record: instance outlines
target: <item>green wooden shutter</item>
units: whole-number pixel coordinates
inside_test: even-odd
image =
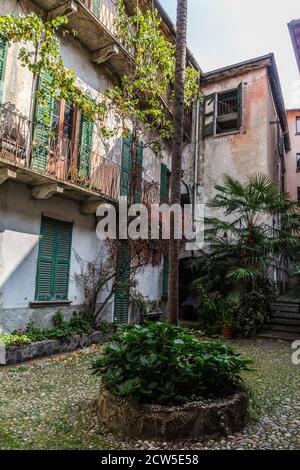
[[[142,199],[143,183],[142,185],[143,164],[143,151],[144,147],[142,142],[139,142],[137,147],[136,156],[136,176],[137,180],[136,181],[136,185],[134,197],[134,203],[138,203],[137,204],[141,203]]]
[[[57,226],[56,249],[55,258],[53,290],[53,294],[52,295],[54,300],[67,300],[68,298],[69,275],[70,267],[71,248],[72,238],[72,224],[63,222],[59,222]]]
[[[163,263],[163,268],[162,287],[162,299],[164,299],[164,300],[168,298],[168,290],[169,272],[169,258],[168,256],[164,256]]]
[[[129,292],[130,270],[130,264],[131,256],[130,249],[125,241],[121,242],[119,247],[117,259],[116,274],[118,277],[117,281],[117,285],[114,298],[114,321],[120,323],[128,323],[129,299]]]
[[[241,82],[238,87],[237,90],[237,129],[240,129],[242,125],[243,104],[243,82]]]
[[[93,134],[94,122],[88,121],[84,115],[82,115],[81,122],[81,141],[80,146],[79,169],[79,176],[89,179],[90,175],[91,163],[91,154],[93,142]]]
[[[71,246],[72,238],[72,224],[66,222],[56,221],[58,220],[43,217],[41,224],[41,236],[39,248],[35,300],[40,301],[67,300],[68,296],[69,273],[70,267]]]
[[[97,15],[98,19],[100,16],[100,12],[101,8],[102,0],[92,0],[92,6],[91,4],[92,10],[92,11],[96,17]]]
[[[132,139],[130,138],[123,138],[122,149],[121,175],[120,178],[120,196],[129,196],[130,192],[131,177],[132,165],[132,159],[131,155]]]
[[[32,168],[39,171],[44,170],[47,168],[49,150],[49,138],[51,129],[53,108],[53,99],[49,90],[51,83],[51,77],[47,74],[45,74],[39,78],[38,90],[43,90],[44,94],[45,102],[36,101],[35,118],[32,155]]]
[[[57,227],[56,221],[48,218],[42,218],[41,227],[41,236],[39,248],[38,262],[36,282],[36,290],[35,299],[38,301],[48,301],[52,300],[53,280],[53,276],[55,260],[56,237]]]
[[[204,97],[204,101],[203,106],[204,106],[203,125],[203,136],[206,137],[210,136],[214,134],[215,122],[215,105],[216,97],[215,93],[214,93]]]
[[[6,65],[7,51],[8,47],[7,42],[4,38],[0,36],[0,103],[2,102],[4,85],[5,71]]]
[[[161,203],[169,203],[169,173],[170,173],[166,165],[165,164],[161,164],[161,168],[160,187],[160,197]]]

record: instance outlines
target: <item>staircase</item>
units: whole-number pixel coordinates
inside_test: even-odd
[[[284,296],[279,298],[274,305],[273,316],[270,323],[266,324],[264,328],[259,335],[260,338],[277,339],[285,341],[292,341],[300,339],[300,299],[286,296]]]

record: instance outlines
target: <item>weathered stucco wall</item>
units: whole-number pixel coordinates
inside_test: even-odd
[[[300,187],[300,173],[297,169],[296,162],[296,157],[297,153],[300,153],[300,135],[296,133],[296,117],[300,117],[300,110],[289,110],[287,113],[288,121],[291,143],[291,151],[286,154],[286,158],[285,163],[286,169],[285,178],[286,190],[290,195],[291,198],[297,200],[297,188]]]
[[[101,245],[95,236],[96,220],[94,216],[81,214],[79,202],[56,196],[43,200],[35,200],[31,198],[31,187],[24,184],[8,181],[0,186],[0,329],[9,330],[25,326],[32,317],[42,326],[48,325],[56,308],[29,309],[29,302],[34,300],[40,224],[42,214],[61,220],[74,221],[71,267],[69,289],[69,298],[72,302],[72,306],[64,309],[67,315],[83,301],[82,294],[74,282],[74,274],[79,272],[80,268],[74,254],[74,249],[83,260],[93,261]],[[93,65],[88,52],[74,37],[61,37],[61,51],[65,66],[73,69],[78,80],[90,95],[96,98],[108,87],[112,85],[111,75],[106,74],[105,68]],[[29,118],[34,105],[34,99],[32,99],[33,75],[25,68],[21,66],[18,57],[20,44],[9,44],[3,94],[3,103],[12,102],[17,110]],[[152,300],[159,300],[161,296],[162,282],[162,266],[155,267],[149,266],[138,275],[138,289]],[[162,159],[155,157],[148,147],[144,152],[144,167],[143,176],[146,180],[156,182],[159,188],[161,165],[162,161],[171,169],[171,158],[169,149],[164,150]],[[100,155],[108,158],[120,165],[122,153],[122,142],[121,135],[114,138],[105,146],[97,134],[97,126],[95,126],[93,150]],[[35,11],[43,17],[43,11],[30,1],[24,0],[21,5],[17,0],[6,0],[0,4],[0,14],[11,13],[23,13]],[[183,158],[184,178],[192,193],[194,179],[193,173],[194,163],[194,137],[192,142],[185,144]],[[92,168],[98,162],[93,161]]]
[[[268,128],[268,112],[269,94],[267,73],[266,69],[258,69],[233,77],[220,80],[203,86],[203,94],[208,95],[214,92],[221,92],[237,88],[239,84],[243,81],[243,103],[242,126],[240,130],[226,135],[218,135],[210,137],[202,138],[201,153],[198,178],[202,191],[202,200],[212,198],[215,194],[215,185],[222,183],[224,174],[229,174],[233,177],[241,180],[251,172],[269,173],[268,158],[268,142],[267,138]]]

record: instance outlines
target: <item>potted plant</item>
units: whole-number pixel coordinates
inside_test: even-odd
[[[237,325],[235,320],[233,310],[226,300],[221,297],[219,297],[217,301],[218,313],[219,319],[217,323],[220,328],[221,334],[224,338],[228,339],[232,339],[234,337],[234,333]]]

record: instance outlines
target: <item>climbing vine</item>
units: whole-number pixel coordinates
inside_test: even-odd
[[[117,0],[117,6],[119,13],[116,23],[117,33],[132,57],[128,61],[128,72],[120,80],[118,85],[108,89],[98,96],[97,100],[92,99],[77,83],[74,72],[65,67],[61,56],[58,30],[64,35],[77,32],[70,32],[65,28],[69,20],[65,17],[59,17],[50,21],[44,21],[34,13],[23,15],[8,15],[0,16],[0,33],[7,41],[20,43],[19,57],[21,64],[37,76],[48,75],[50,92],[55,99],[63,98],[81,111],[89,121],[97,121],[100,134],[106,137],[113,135],[118,130],[107,125],[107,117],[112,111],[121,117],[124,132],[132,132],[137,139],[141,133],[157,133],[161,140],[170,138],[172,131],[172,120],[171,113],[165,111],[168,107],[172,108],[172,93],[175,65],[175,49],[173,44],[166,38],[161,29],[161,20],[157,11],[147,10],[143,12],[137,7],[133,15],[127,16],[123,0]],[[199,73],[192,68],[186,67],[186,90],[185,103],[188,108],[199,91],[198,84]],[[161,149],[158,139],[149,137],[149,144],[157,154]],[[43,102],[44,90],[37,90],[37,98]],[[168,96],[168,106],[165,104]]]

